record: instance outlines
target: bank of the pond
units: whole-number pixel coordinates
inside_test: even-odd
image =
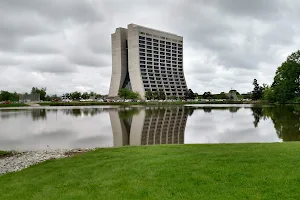
[[[0,199],[121,199],[298,199],[300,194],[298,188],[300,177],[300,169],[298,165],[300,159],[299,148],[299,143],[273,143],[269,144],[227,144],[205,145],[183,145],[130,147],[99,149],[94,151],[68,158],[47,161],[18,172],[0,176]]]
[[[10,104],[0,104],[0,108],[4,108],[15,107],[24,107],[29,105],[22,103],[12,103]]]
[[[147,105],[149,106],[154,105],[152,106],[161,105],[167,105],[165,106],[172,105],[176,105],[195,104],[252,104],[257,103],[259,102],[245,101],[223,101],[225,102],[219,101],[209,101],[205,102],[201,101],[194,101],[184,102],[180,101],[172,102],[79,102],[73,101],[75,102],[43,102],[39,103],[39,105],[44,106],[87,106],[106,105],[118,105],[122,106],[141,105]]]
[[[12,152],[2,151],[0,149],[0,158],[6,156],[10,154]]]
[[[77,154],[83,153],[89,151],[89,149],[50,149],[48,150],[39,150],[33,151],[19,152],[15,151],[11,152],[0,151],[0,175],[10,172],[14,172],[19,171],[33,165],[43,162],[47,160],[61,158],[72,156],[72,155]]]

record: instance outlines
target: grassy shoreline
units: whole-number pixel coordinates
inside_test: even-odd
[[[0,108],[4,108],[15,107],[24,107],[29,105],[22,103],[12,103],[10,104],[0,104]]]
[[[256,103],[257,105],[257,102],[248,102],[234,101],[218,102],[214,101],[208,102],[202,102],[198,101],[190,102],[183,102],[179,101],[177,102],[42,102],[38,104],[41,106],[86,106],[105,105],[118,105],[122,106],[141,105],[147,105],[151,106],[151,105],[155,106],[160,105],[177,105],[196,104],[254,104]]]
[[[1,151],[0,149],[0,156],[9,154],[9,152],[5,151]]]
[[[12,155],[13,153],[10,151],[1,151],[0,149],[0,159],[4,157],[7,157]]]
[[[299,143],[293,142],[289,143],[249,144],[224,144],[202,145],[169,145],[111,148],[99,149],[69,158],[48,161],[31,167],[19,172],[6,174],[0,177],[0,193],[3,199],[129,199],[297,199],[300,194],[298,188],[300,177],[300,169],[297,164],[300,160]]]

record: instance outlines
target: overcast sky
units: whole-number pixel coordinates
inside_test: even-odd
[[[93,91],[102,94],[108,94],[111,72],[111,62],[110,35],[114,32],[116,27],[126,27],[129,22],[174,33],[184,37],[184,70],[188,87],[201,94],[206,91],[211,91],[215,93],[236,89],[240,92],[246,92],[252,90],[252,83],[254,78],[258,79],[259,83],[272,83],[273,77],[278,66],[285,60],[287,55],[299,49],[300,43],[300,1],[295,0],[162,0],[37,0],[0,0],[0,90],[5,90],[21,92],[29,92],[32,86],[47,87],[47,92],[60,94],[77,90],[82,92]]]

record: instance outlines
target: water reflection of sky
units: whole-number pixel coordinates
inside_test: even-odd
[[[31,150],[35,149],[60,148],[66,149],[79,148],[108,147],[126,145],[145,145],[171,143],[177,144],[183,143],[187,144],[208,143],[233,143],[256,142],[277,142],[281,141],[277,134],[273,124],[274,120],[270,116],[278,116],[275,121],[282,123],[276,127],[293,127],[296,121],[286,126],[284,119],[280,120],[279,115],[283,110],[270,108],[266,109],[259,108],[254,109],[249,106],[239,105],[232,106],[224,105],[205,105],[198,108],[178,107],[158,108],[150,107],[146,109],[140,108],[81,107],[74,108],[66,107],[52,107],[38,109],[34,108],[6,110],[0,110],[0,150]],[[300,139],[299,131],[287,129],[280,134],[288,140],[296,140]],[[286,110],[286,115],[293,119],[296,112],[292,110]],[[256,117],[257,128],[254,125],[255,115]]]
[[[279,142],[280,140],[276,134],[273,123],[270,119],[260,121],[259,125],[256,129],[253,124],[253,120],[252,111],[249,109],[240,108],[237,113],[231,113],[227,110],[214,110],[210,113],[206,113],[202,110],[198,110],[194,111],[193,115],[188,118],[185,134],[185,143],[197,144],[198,143],[233,143],[256,142]]]
[[[46,116],[46,121],[42,116],[39,120],[34,119],[33,115],[28,115],[28,111],[21,111],[16,116],[14,111],[13,117],[1,121],[0,126],[0,149],[18,149],[23,150],[55,148],[89,148],[101,146],[112,146],[113,136],[108,113],[103,112],[93,116],[89,115],[87,116],[83,114],[79,116],[70,115],[66,114],[65,110],[60,109],[59,111],[48,110]],[[0,115],[2,114],[0,110]]]

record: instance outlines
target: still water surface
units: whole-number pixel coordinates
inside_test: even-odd
[[[295,106],[270,106],[260,107],[248,105],[190,105],[192,106],[160,107],[94,107],[62,107],[3,109],[0,110],[0,150],[25,150],[69,148],[116,147],[126,145],[180,144],[219,143],[275,142],[294,141],[300,140],[300,108]]]

